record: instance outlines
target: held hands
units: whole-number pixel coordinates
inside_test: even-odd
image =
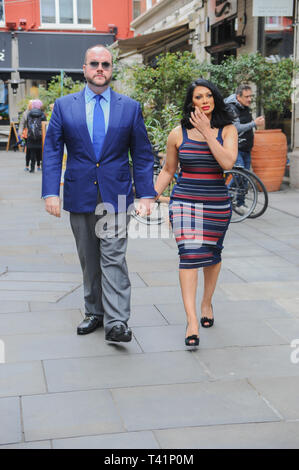
[[[48,213],[57,217],[60,217],[61,215],[60,204],[60,198],[57,196],[52,197],[51,195],[51,197],[47,197],[45,200],[45,208]]]
[[[136,211],[136,213],[142,217],[148,216],[150,215],[152,211],[154,206],[155,201],[154,197],[153,199],[142,198],[141,200],[140,198]]]
[[[211,125],[210,121],[206,115],[197,107],[195,107],[195,111],[191,113],[190,121],[193,126],[204,136],[211,130]]]

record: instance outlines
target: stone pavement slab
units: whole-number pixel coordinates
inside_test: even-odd
[[[120,433],[97,436],[89,436],[70,439],[53,439],[53,449],[130,449],[159,449],[158,443],[153,433],[148,431],[141,431],[139,432]]]
[[[24,395],[29,395],[45,393],[47,392],[42,362],[38,361],[31,361],[33,362],[13,363],[8,363],[0,364],[0,397],[8,397]]]
[[[93,335],[85,336],[78,336],[75,331],[71,334],[54,333],[52,334],[33,334],[2,336],[1,339],[5,342],[6,362],[18,362],[38,360],[77,357],[89,357],[107,355],[112,355],[121,353],[126,354],[135,354],[142,351],[133,337],[132,342],[125,345],[111,344],[104,342],[104,331],[98,329]]]
[[[162,449],[255,449],[299,449],[299,422],[274,422],[272,423],[252,423],[239,425],[237,424],[232,425],[192,427],[190,428],[181,428],[162,430],[156,430],[154,433]]]
[[[13,450],[48,450],[52,449],[51,443],[52,442],[48,440],[49,441],[24,442],[18,444],[14,444],[6,445],[1,446],[1,451],[2,449]]]
[[[121,414],[126,429],[130,431],[145,430],[206,425],[276,421],[280,420],[279,416],[269,407],[252,387],[245,381],[202,383],[192,384],[143,387],[124,389],[115,389],[111,392]]]
[[[283,377],[290,376],[298,377],[298,366],[293,365],[290,359],[292,350],[289,345],[284,345],[280,346],[266,346],[244,347],[233,347],[218,349],[208,349],[202,350],[200,354],[195,354],[194,356],[214,380],[235,380],[249,378],[261,378],[277,376],[283,381]]]
[[[28,335],[38,334],[61,333],[66,332],[73,333],[77,330],[77,326],[82,320],[82,315],[80,310],[61,310],[57,311],[50,311],[48,312],[42,311],[31,313],[32,312],[9,314],[0,314],[0,329],[2,337],[8,335],[23,335],[30,334]]]
[[[185,351],[170,353],[166,352],[153,354],[141,354],[125,356],[113,356],[69,359],[61,360],[44,361],[45,375],[47,382],[49,392],[58,392],[74,390],[102,389],[109,388],[132,387],[143,385],[148,385],[171,384],[176,383],[178,374],[179,374],[181,383],[196,382],[207,380],[208,377],[199,362],[195,360],[194,356]]]
[[[54,394],[29,396],[22,397],[22,405],[24,425],[25,441],[41,440],[108,433],[125,431],[122,422],[111,396],[109,392],[105,390],[97,391],[79,392],[74,392]]]
[[[5,314],[10,313],[28,312],[29,310],[29,303],[25,301],[1,301],[0,304],[0,314],[5,313]]]
[[[260,321],[258,329],[256,329],[256,320],[251,321],[247,320],[237,323],[229,322],[224,322],[219,326],[215,319],[215,323],[212,329],[208,329],[200,328],[200,349],[221,348],[237,346],[255,346],[278,345],[288,344],[287,340],[276,332],[271,329],[264,321]],[[185,335],[185,326],[181,325],[168,325],[170,326],[152,327],[135,327],[134,334],[143,351],[145,352],[172,351],[185,349],[184,339]]]
[[[21,422],[20,405],[20,401],[18,397],[9,397],[7,398],[0,398],[0,414],[1,418],[0,423],[0,445],[4,444],[8,444],[16,442],[20,442],[22,438]]]
[[[299,375],[292,377],[279,377],[279,376],[268,378],[253,378],[250,382],[255,388],[257,392],[263,395],[277,412],[282,415],[285,420],[299,420],[299,402],[298,397],[299,379]],[[297,368],[298,374],[299,364],[293,366]]]
[[[284,319],[293,317],[293,311],[288,312],[288,306],[283,304],[279,305],[275,302],[270,300],[267,301],[263,300],[241,300],[235,301],[219,300],[213,304],[215,316],[215,324],[234,323],[234,324],[239,321],[250,320],[258,321],[270,318]],[[184,307],[182,303],[170,303],[168,304],[156,304],[156,308],[158,309],[169,324],[185,324],[186,322]],[[200,313],[198,309],[198,314]]]

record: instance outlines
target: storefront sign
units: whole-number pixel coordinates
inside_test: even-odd
[[[114,34],[95,34],[91,33],[87,34],[71,33],[54,33],[18,32],[19,56],[19,71],[47,71],[55,73],[61,70],[67,71],[74,71],[82,72],[82,65],[84,61],[84,54],[87,49],[97,44],[111,45],[114,41]]]
[[[11,67],[11,34],[6,32],[0,32],[0,71],[4,69],[9,70]]]
[[[293,16],[293,0],[253,0],[253,16],[267,17],[272,16]]]
[[[225,19],[237,14],[237,0],[225,1],[227,0],[208,0],[208,13],[210,21],[210,25],[213,25]]]

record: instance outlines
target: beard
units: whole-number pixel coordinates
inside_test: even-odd
[[[104,82],[100,84],[96,81],[90,78],[86,77],[85,78],[87,82],[95,87],[97,87],[101,88],[107,86],[111,82],[112,78],[112,77],[105,79],[105,81]]]

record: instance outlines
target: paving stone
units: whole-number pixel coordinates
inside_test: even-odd
[[[120,432],[125,431],[110,394],[107,390],[101,391],[96,391],[63,393],[47,395],[39,395],[22,397],[22,405],[25,437],[25,441],[43,440],[86,435]]]
[[[37,292],[41,291],[54,292],[59,292],[66,293],[72,291],[78,287],[79,287],[79,283],[55,282],[48,282],[42,281],[44,282],[16,281],[8,281],[0,277],[0,291],[14,291],[18,292],[25,291],[32,291]]]
[[[43,334],[52,334],[56,332],[68,332],[73,333],[76,329],[78,325],[82,320],[82,315],[80,310],[61,310],[57,311],[51,311],[47,312],[43,311],[30,313],[31,312],[10,314],[0,314],[0,330],[2,336],[8,335]]]
[[[87,357],[120,354],[133,354],[141,352],[140,348],[134,339],[129,343],[114,344],[105,342],[103,329],[98,330],[87,336],[78,336],[75,330],[73,334],[65,334],[57,333],[50,335],[51,334],[3,336],[0,338],[5,342],[6,358],[6,362],[19,362],[37,360],[78,357]]]
[[[293,365],[290,360],[291,349],[289,345],[284,346],[270,346],[229,348],[215,349],[201,349],[200,354],[195,354],[194,356],[214,380],[221,380],[250,378],[273,377],[278,376],[282,377],[298,375],[298,368]]]
[[[46,392],[46,387],[42,365],[38,360],[33,362],[15,363],[6,363],[0,364],[0,397],[7,397],[23,395],[28,395],[44,393]]]
[[[165,384],[176,383],[179,373],[180,383],[197,382],[209,379],[201,366],[189,352],[182,351],[170,353],[169,352],[150,354],[141,354],[126,356],[111,356],[90,358],[62,359],[44,362],[45,371],[49,392],[57,392],[75,390],[84,390],[96,388],[102,389],[106,388],[129,387],[143,385]]]
[[[215,321],[221,324],[229,322],[234,322],[248,320],[258,320],[272,318],[277,318],[282,319],[291,317],[284,308],[271,301],[257,300],[238,301],[216,300],[216,297],[213,301],[213,305],[215,314]],[[182,324],[186,323],[186,317],[184,307],[182,303],[170,303],[168,304],[156,304],[156,307],[166,319],[169,324]]]
[[[299,318],[299,295],[297,298],[287,299],[275,299],[275,304],[284,309],[290,314],[295,317]]]
[[[46,290],[46,284],[44,291],[37,291],[37,292],[33,290],[29,291],[0,291],[0,302],[5,301],[11,301],[15,300],[28,302],[31,301],[39,301],[56,302],[63,296],[63,292],[50,292]]]
[[[56,449],[129,449],[158,449],[159,447],[153,433],[148,431],[142,431],[138,432],[122,433],[97,436],[89,436],[70,439],[53,440],[53,448]]]
[[[15,397],[10,397],[6,398],[0,398],[0,445],[20,442],[22,439],[21,423],[20,410],[20,405],[19,398]]]
[[[0,446],[0,450],[5,449],[13,449],[18,450],[29,449],[29,450],[33,449],[40,450],[38,449],[45,450],[52,449],[50,441],[38,441],[34,442],[30,442],[26,443],[14,444],[4,446]]]
[[[237,290],[235,284],[225,283],[221,284],[221,288],[226,294],[230,300],[274,300],[278,298],[287,299],[291,297],[295,298],[298,297],[299,287],[299,281],[288,282],[279,282],[253,282],[245,284],[239,284]]]
[[[64,284],[65,283],[74,283],[76,285],[82,282],[82,275],[78,273],[46,272],[29,272],[11,271],[7,271],[1,278],[1,280],[11,281],[34,282],[60,283]]]
[[[60,265],[54,264],[52,265],[44,263],[35,264],[29,261],[23,262],[23,263],[17,258],[10,258],[8,264],[8,270],[10,271],[17,272],[15,271],[24,272],[46,273],[48,272],[52,273],[56,273],[58,268],[60,273],[76,273],[81,274],[81,269],[79,264],[74,265],[58,264]]]
[[[222,322],[220,326],[216,321],[212,329],[200,328],[200,349],[220,348],[238,346],[253,346],[282,345],[287,344],[286,340],[275,332],[261,320],[257,329],[256,327],[256,320],[252,321],[248,320],[236,323],[232,323]],[[168,325],[170,326],[152,327],[135,327],[134,334],[143,351],[147,352],[172,351],[185,349],[184,339],[185,337],[185,326],[181,325]]]
[[[6,273],[7,269],[7,267],[5,266],[0,266],[0,276],[1,276]]]
[[[281,420],[278,416],[259,396],[257,392],[245,381],[232,381],[218,383],[181,384],[162,386],[143,387],[111,390],[111,392],[121,414],[126,429],[130,431],[159,429],[177,427],[240,423],[277,421]]]
[[[129,323],[132,328],[136,326],[151,326],[166,325],[167,323],[164,317],[157,308],[153,305],[133,305],[131,309],[131,314],[130,318]]]
[[[154,431],[154,433],[162,449],[263,449],[299,449],[299,422],[275,422],[273,423],[254,423],[250,424],[194,427],[190,428],[180,428]]]
[[[29,303],[27,302],[17,301],[1,301],[0,304],[0,314],[5,313],[3,314],[9,313],[29,312]]]
[[[297,377],[276,377],[264,379],[254,378],[249,381],[255,388],[271,405],[271,406],[281,414],[285,420],[299,420],[299,402],[298,398],[299,380],[299,363],[293,365],[294,369],[297,369]]]
[[[271,319],[267,320],[267,324],[276,332],[283,337],[290,343],[294,340],[299,338],[299,318],[295,319],[291,318],[292,319],[285,319],[281,320],[275,319]],[[298,343],[299,343],[299,339],[298,339]]]

